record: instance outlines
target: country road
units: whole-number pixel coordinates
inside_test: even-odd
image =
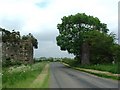
[[[83,72],[71,69],[72,68],[69,68],[58,62],[52,62],[54,63],[50,63],[50,72],[51,70],[50,75],[51,73],[50,80],[50,88],[118,88],[118,81],[107,79],[99,77]]]

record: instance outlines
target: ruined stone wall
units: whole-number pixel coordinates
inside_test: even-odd
[[[20,49],[19,56],[18,56],[20,60],[21,60],[25,63],[33,63],[34,62],[33,59],[33,46],[30,40],[25,40],[21,41],[20,45]]]
[[[12,62],[18,60],[26,64],[29,63],[33,63],[34,62],[33,59],[33,46],[30,40],[21,40],[20,42],[16,43],[2,43],[2,60],[4,61],[10,59]]]

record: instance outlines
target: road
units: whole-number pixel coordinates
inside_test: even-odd
[[[93,75],[83,72],[75,70],[65,66],[62,64],[58,62],[53,62],[51,63],[50,64],[50,88],[118,88],[118,81],[109,79],[107,79],[95,76],[96,75]]]

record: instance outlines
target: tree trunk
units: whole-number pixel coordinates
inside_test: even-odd
[[[90,53],[89,46],[87,42],[84,42],[82,46],[82,55],[81,64],[86,65],[86,64],[89,65],[90,63],[90,59],[89,61],[90,57]]]

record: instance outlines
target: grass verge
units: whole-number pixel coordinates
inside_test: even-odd
[[[93,70],[96,70],[97,72],[95,72],[94,71],[92,72],[92,68],[89,69],[88,67],[85,68],[85,67],[83,67],[82,68],[78,66],[74,66],[64,62],[62,62],[66,66],[77,70],[82,71],[87,73],[93,74],[100,77],[103,77],[103,78],[110,78],[110,79],[114,79],[114,80],[120,80],[120,76],[114,76],[114,74],[111,73],[111,74],[108,74],[108,72],[104,72],[104,73],[102,73],[104,70],[102,70],[100,71],[100,69],[98,69],[99,71],[97,71],[97,68],[96,69],[93,69]],[[106,69],[105,71],[108,70]],[[101,72],[100,74],[99,71]],[[105,68],[105,67],[104,67]],[[87,69],[86,69],[87,68]]]
[[[120,63],[114,64],[102,64],[88,65],[84,65],[78,64],[80,63],[76,60],[63,60],[63,62],[68,64],[73,67],[83,68],[88,69],[90,69],[97,70],[110,72],[114,74],[120,74],[120,69],[119,71],[120,67]]]
[[[41,88],[49,88],[49,80],[50,74],[50,70],[49,70],[47,75],[44,80],[43,85],[42,83]]]
[[[18,67],[12,67],[12,69],[10,68],[5,68],[3,69],[2,84],[3,82],[2,88],[29,88],[29,87],[32,81],[33,82],[36,78],[41,72],[47,63],[48,62],[39,62],[41,63],[37,63],[32,65],[23,66],[25,65]]]
[[[31,88],[48,88],[48,83],[49,85],[48,81],[49,83],[49,64],[46,64],[46,65],[42,71],[31,84],[30,87]]]

